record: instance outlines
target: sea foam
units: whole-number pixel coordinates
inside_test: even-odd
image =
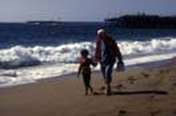
[[[16,85],[29,83],[33,83],[40,79],[50,78],[72,73],[77,72],[78,68],[80,55],[79,54],[80,50],[84,48],[88,49],[91,53],[90,56],[93,56],[95,49],[95,43],[91,42],[84,42],[80,43],[74,43],[66,44],[54,47],[52,46],[45,47],[43,46],[37,46],[31,47],[17,46],[7,49],[0,49],[0,62],[1,66],[0,73],[0,87],[12,86]],[[139,64],[160,61],[170,59],[176,56],[176,39],[172,38],[168,38],[160,40],[154,39],[150,41],[122,41],[118,42],[118,44],[124,57],[124,61],[126,66],[131,66]],[[96,68],[93,68],[93,70],[97,70],[101,69],[99,64]]]
[[[30,66],[42,64],[53,63],[78,63],[79,61],[79,57],[80,57],[79,53],[81,49],[85,48],[89,50],[91,54],[92,57],[95,51],[95,43],[91,42],[82,42],[80,43],[71,43],[53,47],[54,46],[46,46],[48,47],[40,46],[29,47],[19,46],[15,46],[11,48],[7,49],[1,49],[0,52],[0,68],[10,69],[11,68],[17,68],[26,66]],[[168,38],[166,39],[154,39],[150,41],[123,41],[117,42],[120,44],[118,44],[124,57],[129,56],[137,56],[153,54],[159,54],[163,53],[174,52],[176,49],[176,39],[172,38]]]

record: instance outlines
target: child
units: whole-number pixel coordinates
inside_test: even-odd
[[[85,94],[87,97],[88,93],[89,88],[90,90],[90,91],[93,95],[93,89],[90,84],[91,76],[91,70],[90,65],[96,66],[97,64],[93,62],[93,60],[89,58],[88,57],[89,53],[88,50],[85,49],[81,50],[81,57],[80,64],[78,72],[78,79],[81,72],[82,73],[83,81],[85,88]]]

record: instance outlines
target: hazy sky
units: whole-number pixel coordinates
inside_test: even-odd
[[[60,18],[63,20],[68,21],[102,21],[107,17],[120,15],[130,13],[144,12],[148,13],[166,15],[176,15],[176,0],[0,0],[0,21],[8,21],[6,22],[17,21],[38,20],[56,20]]]

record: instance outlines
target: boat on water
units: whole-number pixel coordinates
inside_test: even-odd
[[[26,24],[37,25],[53,25],[53,26],[62,24],[62,22],[60,21],[29,21],[25,23],[28,23]]]

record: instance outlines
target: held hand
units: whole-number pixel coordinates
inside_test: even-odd
[[[97,62],[96,61],[93,65],[95,68],[97,66]]]
[[[94,57],[91,58],[92,62],[92,64],[95,68],[96,67],[98,63]]]

